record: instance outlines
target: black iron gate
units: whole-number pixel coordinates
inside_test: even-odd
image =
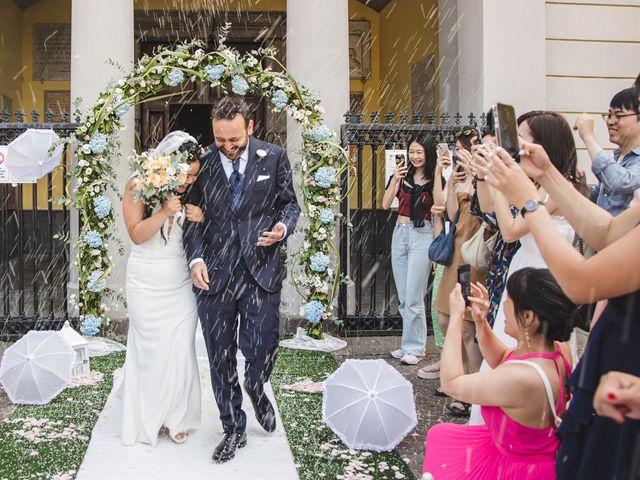
[[[338,307],[339,318],[344,321],[344,333],[348,335],[396,335],[402,332],[402,320],[397,310],[398,302],[391,266],[391,238],[397,214],[393,211],[379,208],[385,184],[384,161],[384,149],[406,149],[409,138],[416,133],[430,132],[436,135],[438,142],[454,143],[454,133],[462,129],[485,125],[484,113],[479,119],[471,113],[468,118],[467,127],[463,126],[461,115],[457,114],[452,119],[450,115],[418,114],[412,116],[410,124],[406,114],[399,114],[396,120],[391,112],[384,116],[384,123],[380,123],[376,112],[370,115],[370,123],[364,123],[362,115],[346,114],[346,123],[341,126],[342,145],[350,152],[351,168],[342,177],[342,187],[345,192],[352,176],[356,176],[352,193],[341,203],[341,212],[352,225],[352,229],[341,228],[340,239],[341,271],[346,273],[352,281],[350,285],[340,284]],[[427,301],[427,328],[431,330],[430,303],[430,286]]]
[[[66,205],[54,205],[52,200],[66,191],[68,186],[67,171],[70,165],[70,155],[65,148],[61,163],[57,168],[36,183],[18,184],[0,183],[0,309],[0,340],[15,340],[31,329],[59,329],[69,317],[67,309],[67,289],[70,263],[68,243],[63,240],[69,235],[69,211]],[[45,113],[45,123],[38,123],[40,115],[35,109],[30,115],[30,123],[25,123],[25,114],[20,111],[16,113],[14,123],[9,112],[0,112],[0,145],[6,145],[28,129],[52,129],[61,137],[67,136],[75,131],[77,123],[70,123],[68,113],[61,112],[62,123],[53,123],[53,112]],[[60,238],[54,238],[57,233]]]

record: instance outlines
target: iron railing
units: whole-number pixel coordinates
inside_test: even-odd
[[[445,142],[453,146],[455,132],[469,128],[483,128],[486,123],[485,115],[477,116],[470,114],[462,124],[463,118],[460,114],[452,115],[445,113],[438,115],[432,113],[412,115],[410,124],[408,115],[387,113],[381,124],[378,112],[369,115],[369,122],[365,123],[363,115],[346,113],[346,123],[341,126],[342,145],[349,151],[352,167],[341,178],[343,192],[347,190],[352,175],[356,176],[353,192],[341,203],[341,212],[352,225],[352,230],[342,228],[340,234],[341,271],[347,274],[352,281],[351,286],[340,284],[338,303],[338,316],[344,321],[343,333],[347,335],[396,335],[402,332],[402,320],[397,310],[397,296],[391,266],[391,238],[396,217],[395,211],[378,208],[384,188],[384,149],[406,149],[409,138],[416,133],[429,132],[436,136],[438,142]],[[430,299],[431,285],[426,300],[427,329],[431,330]],[[365,178],[365,173],[371,176]]]
[[[68,188],[67,172],[70,157],[65,149],[60,166],[36,183],[12,185],[5,183],[0,184],[0,292],[0,340],[7,341],[16,340],[30,330],[59,329],[69,317],[67,306],[70,265],[69,245],[64,240],[69,234],[69,210],[65,205],[57,206],[53,204],[54,192],[63,193]],[[39,124],[40,114],[34,109],[26,122],[25,113],[19,110],[14,117],[6,111],[0,113],[0,145],[6,145],[28,129],[53,129],[61,138],[75,132],[79,119],[79,112],[75,116],[75,123],[71,123],[69,113],[60,112],[61,123],[53,123],[54,114],[50,110],[44,114],[45,122]],[[60,238],[54,238],[54,234],[60,234]],[[46,197],[46,204],[41,197]],[[43,188],[46,193],[41,196]]]

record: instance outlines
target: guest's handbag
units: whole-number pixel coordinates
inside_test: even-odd
[[[455,236],[457,223],[460,213],[459,209],[454,219],[451,223],[448,233],[445,228],[431,243],[428,254],[431,261],[444,266],[448,266],[452,264],[455,248]]]
[[[461,247],[461,254],[464,262],[474,268],[482,272],[487,271],[489,267],[489,263],[492,251],[495,244],[498,232],[485,239],[488,232],[487,224],[483,222],[479,228],[470,239],[464,242]]]

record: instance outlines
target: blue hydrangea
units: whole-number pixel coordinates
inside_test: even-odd
[[[271,99],[271,101],[277,109],[282,109],[287,105],[288,101],[288,97],[286,93],[282,90],[280,89],[276,91],[275,91]]]
[[[94,212],[99,219],[103,219],[110,214],[112,205],[110,199],[103,195],[94,198],[93,201],[94,208]]]
[[[101,247],[103,243],[100,233],[94,230],[90,230],[85,233],[84,237],[84,241],[86,245],[87,245],[91,248],[96,249]]]
[[[332,210],[328,209],[323,209],[320,213],[318,217],[321,222],[325,224],[329,224],[334,222],[335,216],[334,212]]]
[[[330,138],[331,136],[331,131],[327,126],[323,125],[320,126],[315,128],[312,130],[311,135],[314,141],[318,142],[326,140]]]
[[[119,105],[115,110],[115,112],[118,117],[122,117],[123,116],[128,112],[132,105],[131,103],[127,101]]]
[[[235,75],[232,79],[231,83],[231,87],[233,92],[239,95],[245,95],[249,89],[249,86],[247,82],[243,77],[239,75]]]
[[[89,291],[94,292],[100,292],[105,288],[106,284],[106,280],[99,278],[103,276],[103,272],[100,270],[94,270],[89,276],[87,280],[87,287]]]
[[[107,145],[107,135],[97,132],[93,134],[93,135],[88,145],[91,150],[91,152],[95,154],[99,154],[103,153],[106,149]]]
[[[183,71],[176,68],[173,68],[168,74],[166,78],[166,82],[168,85],[173,87],[179,85],[184,79],[184,73]]]
[[[311,323],[315,324],[320,322],[325,311],[323,304],[319,300],[314,300],[304,305],[304,315],[307,320]]]
[[[322,188],[328,188],[332,186],[335,182],[336,178],[336,172],[334,168],[330,167],[320,167],[317,171],[314,178],[318,186]]]
[[[223,75],[225,71],[225,67],[221,65],[209,65],[204,68],[205,72],[208,76],[209,81],[213,82],[219,80]]]
[[[92,336],[96,335],[99,331],[103,319],[92,314],[87,314],[85,317],[80,329],[81,334],[87,336]]]
[[[322,252],[318,252],[310,257],[310,267],[313,271],[318,272],[324,272],[328,267],[330,263],[330,257]]]

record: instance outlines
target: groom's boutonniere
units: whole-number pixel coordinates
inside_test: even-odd
[[[262,149],[258,149],[257,151],[256,149],[256,155],[259,157],[259,161],[260,160],[267,156],[267,152],[266,151]]]

